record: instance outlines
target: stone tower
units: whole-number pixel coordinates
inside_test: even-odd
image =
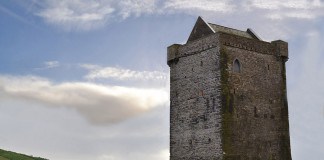
[[[167,62],[170,68],[171,93],[170,104],[170,160],[275,160],[291,160],[286,83],[285,63],[288,59],[288,43],[280,40],[269,42],[262,41],[252,30],[242,31],[208,23],[199,17],[185,45],[175,44],[168,47]]]

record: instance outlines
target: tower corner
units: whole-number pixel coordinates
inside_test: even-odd
[[[183,46],[180,44],[174,44],[168,47],[167,48],[167,64],[170,66],[171,63],[177,60],[179,51],[178,51],[180,46]]]
[[[285,62],[289,59],[288,50],[288,43],[284,41],[280,40],[277,40],[273,41],[270,43],[274,45],[278,56],[279,56],[283,58]]]

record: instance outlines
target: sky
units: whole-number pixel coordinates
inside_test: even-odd
[[[23,0],[0,0],[0,148],[55,160],[167,160],[169,156],[169,69],[166,63],[166,47],[175,43],[185,43],[198,16],[202,16],[206,21],[242,30],[252,28],[264,41],[283,40],[289,42],[289,59],[287,63],[287,77],[290,129],[292,156],[294,160],[315,160],[324,158],[324,45],[324,0],[318,0],[191,0]]]

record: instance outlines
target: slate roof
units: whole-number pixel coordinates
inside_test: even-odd
[[[187,41],[188,42],[192,41],[217,32],[221,32],[233,35],[244,37],[252,39],[261,40],[253,31],[253,30],[249,28],[245,31],[243,31],[215,24],[206,22],[199,16],[191,33]]]
[[[222,26],[216,24],[208,23],[212,29],[216,32],[222,32],[230,34],[244,37],[249,38],[255,38],[251,36],[251,34],[247,33],[249,32],[239,30],[226,27]]]

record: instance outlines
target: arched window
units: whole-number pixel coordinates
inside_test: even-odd
[[[233,71],[239,73],[241,72],[241,65],[238,59],[235,59],[233,66]]]

